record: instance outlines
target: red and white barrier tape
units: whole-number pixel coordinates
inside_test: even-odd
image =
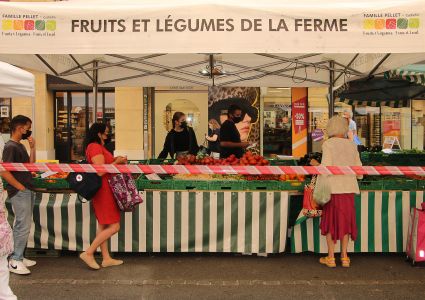
[[[0,172],[5,171],[20,171],[43,172],[49,171],[58,172],[74,172],[97,173],[116,173],[169,174],[232,174],[255,175],[270,175],[293,174],[305,175],[314,174],[353,175],[414,175],[425,176],[425,167],[417,166],[339,166],[316,166],[318,167],[310,166],[216,166],[194,165],[101,165],[79,164],[49,164],[41,163],[29,164],[13,163],[0,163]]]

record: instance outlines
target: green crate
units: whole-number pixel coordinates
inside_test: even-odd
[[[257,180],[253,180],[255,181],[246,181],[245,184],[245,189],[248,190],[279,190],[279,181],[269,180],[261,180],[263,181]]]
[[[377,181],[371,180],[373,181],[360,181],[359,184],[359,189],[362,190],[382,190],[383,188],[383,182],[380,180],[375,180]]]
[[[196,181],[188,180],[174,180],[174,189],[177,190],[209,190],[209,182],[207,181],[199,181],[201,180]]]
[[[148,162],[149,165],[169,165],[174,164],[175,160],[173,159],[150,159]]]
[[[425,154],[417,153],[419,154],[399,153],[394,153],[388,154],[379,152],[375,153],[364,152],[360,154],[363,165],[374,165],[397,166],[416,166],[421,164],[419,163],[425,160]]]
[[[272,159],[270,160],[269,161],[271,166],[297,166],[297,164],[296,160],[282,160]]]
[[[296,181],[280,181],[279,184],[279,190],[295,190],[299,191],[303,190],[305,185],[306,185],[306,182]]]
[[[146,179],[140,178],[136,181],[136,185],[138,189],[139,190],[173,190],[174,188],[174,184],[173,180],[150,180]]]
[[[425,190],[425,180],[417,180],[417,189],[420,190]]]
[[[383,189],[386,190],[416,190],[417,186],[417,181],[415,180],[411,180],[404,179],[400,180],[384,180],[383,183]]]
[[[50,189],[69,189],[69,183],[65,180],[67,179],[51,178],[33,178],[33,184],[35,188]]]
[[[209,181],[209,190],[218,190],[216,191],[223,190],[241,190],[239,191],[245,190],[245,181],[235,181],[229,180],[227,181]]]

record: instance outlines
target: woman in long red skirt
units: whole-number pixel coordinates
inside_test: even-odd
[[[357,237],[357,231],[354,195],[359,193],[359,189],[356,175],[319,175],[318,182],[320,182],[320,177],[327,176],[325,183],[329,185],[329,189],[331,193],[331,198],[329,202],[324,205],[320,224],[321,234],[326,236],[328,251],[328,256],[320,258],[320,263],[330,267],[336,267],[334,251],[336,241],[341,241],[341,263],[343,267],[350,267],[350,261],[347,252],[349,237],[355,241]],[[347,139],[348,125],[347,121],[341,117],[333,117],[329,121],[326,129],[329,139],[323,143],[322,150],[322,160],[321,165],[326,166],[362,166],[356,144],[352,141]],[[318,161],[313,161],[312,165],[318,165]]]
[[[96,218],[99,224],[97,234],[94,240],[88,249],[79,256],[91,269],[101,269],[93,256],[98,247],[100,247],[103,259],[101,267],[109,267],[123,264],[123,260],[118,260],[111,258],[108,248],[108,240],[120,230],[120,211],[115,200],[108,182],[111,174],[97,174],[102,177],[102,185],[92,201]],[[108,139],[109,129],[105,124],[95,123],[90,127],[87,139],[87,144],[86,155],[87,161],[91,164],[125,164],[128,160],[124,157],[118,157],[114,158],[112,154],[104,147],[105,141]]]

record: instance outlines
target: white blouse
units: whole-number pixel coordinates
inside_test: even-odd
[[[321,165],[326,166],[360,166],[362,165],[357,147],[355,143],[348,139],[334,137],[329,139],[322,144],[322,158]],[[356,175],[319,175],[319,182],[321,176],[327,176],[327,182],[329,182],[331,194],[360,193]]]

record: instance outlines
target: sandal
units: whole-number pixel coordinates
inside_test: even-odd
[[[326,265],[326,266],[330,268],[334,268],[336,267],[335,258],[331,258],[327,256],[328,257],[323,257],[319,259],[320,264]]]
[[[341,261],[342,267],[347,268],[351,267],[350,266],[350,258],[348,257],[341,257]]]

